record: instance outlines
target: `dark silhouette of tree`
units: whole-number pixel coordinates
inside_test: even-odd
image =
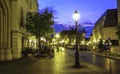
[[[72,44],[71,43],[75,38],[75,30],[71,29],[73,30],[64,30],[60,33],[62,38],[63,39],[64,39],[68,38],[70,42],[68,43]]]
[[[64,38],[68,38],[70,42],[69,41],[70,45],[73,41],[74,39],[75,41],[76,29],[75,31],[75,26],[70,26],[70,30],[64,30],[60,33],[63,39]],[[78,41],[79,43],[82,39],[83,41],[84,36],[83,38],[83,33],[86,33],[86,30],[80,25],[78,25],[78,32],[77,30],[78,37]]]

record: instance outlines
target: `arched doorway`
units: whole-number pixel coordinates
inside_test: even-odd
[[[0,61],[11,60],[12,60],[11,48],[10,39],[11,39],[10,36],[10,15],[9,11],[8,4],[7,0],[0,0]]]

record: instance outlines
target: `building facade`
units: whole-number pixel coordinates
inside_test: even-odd
[[[117,12],[118,16],[118,23],[120,26],[119,22],[120,24],[120,0],[117,0],[117,7],[118,11],[117,9],[118,14]]]
[[[29,11],[36,11],[37,13],[38,9],[38,5],[37,0],[0,0],[0,61],[5,61],[9,60],[18,59],[22,56],[21,53],[22,49],[26,44],[27,46],[26,41],[27,41],[29,40],[25,39],[28,35],[26,32],[25,28],[23,28],[24,23],[25,21],[26,13]]]
[[[115,34],[117,30],[118,29],[116,29],[118,25],[117,10],[118,9],[109,9],[99,18],[101,19],[97,19],[99,20],[95,23],[95,26],[93,30],[91,39],[92,43],[96,43],[97,44],[101,38],[103,41],[107,40],[111,40],[112,45],[119,45],[119,40],[116,34]]]

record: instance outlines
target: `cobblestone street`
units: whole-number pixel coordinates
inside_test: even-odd
[[[65,51],[63,52],[57,52],[55,53],[55,57],[50,57],[34,58],[24,58],[17,60],[16,60],[9,62],[1,62],[0,65],[0,74],[104,74],[105,72],[101,69],[91,64],[83,62],[80,62],[80,63],[82,67],[83,68],[74,68],[74,60],[73,56],[72,56],[68,54],[70,52]]]

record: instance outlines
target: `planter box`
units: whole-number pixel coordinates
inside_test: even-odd
[[[28,53],[27,56],[28,57],[32,57],[33,56],[32,53]]]

